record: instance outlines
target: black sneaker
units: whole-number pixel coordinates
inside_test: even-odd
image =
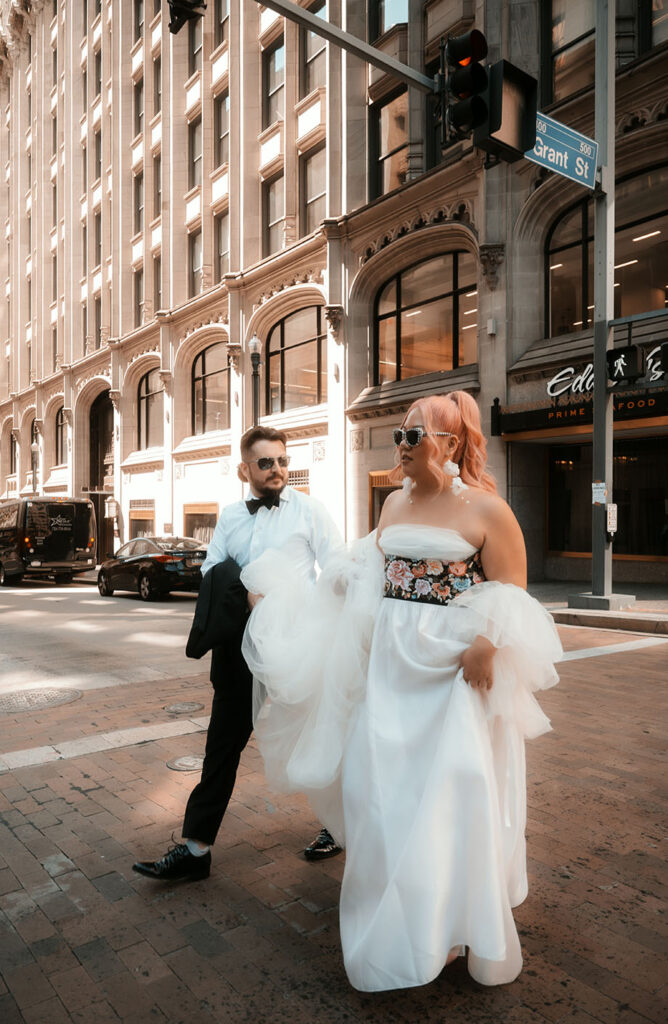
[[[195,856],[191,853],[186,844],[178,844],[168,850],[168,851],[160,860],[153,862],[138,862],[133,865],[133,870],[138,873],[150,878],[168,881],[199,880],[209,877],[211,865],[211,851],[201,856]]]
[[[321,860],[335,856],[343,850],[337,843],[329,831],[323,827],[311,844],[304,849],[304,855],[307,860]]]

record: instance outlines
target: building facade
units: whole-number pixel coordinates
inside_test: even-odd
[[[0,495],[90,495],[96,503],[101,553],[140,533],[183,533],[207,540],[222,506],[242,495],[236,472],[239,436],[254,420],[249,341],[261,340],[260,420],[288,433],[291,481],[323,500],[349,538],[365,533],[377,520],[394,457],[390,433],[415,397],[464,387],[479,401],[494,474],[525,529],[533,578],[585,578],[588,573],[591,429],[592,199],[583,188],[524,160],[490,167],[467,140],[440,151],[433,101],[250,0],[210,0],[203,18],[169,34],[167,5],[151,0],[57,0],[27,3],[0,0],[0,222],[6,227],[0,262],[5,291],[0,313]],[[668,16],[661,0],[617,3],[616,317],[633,319],[632,334],[649,356],[647,375],[616,416],[615,470],[621,487],[618,579],[660,578],[668,554],[665,440],[668,418],[656,347],[667,338]],[[303,0],[303,6],[431,76],[436,69],[440,37],[478,27],[488,36],[490,62],[503,56],[539,79],[539,109],[592,136],[594,0],[368,0]]]

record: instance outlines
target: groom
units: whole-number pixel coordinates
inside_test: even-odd
[[[239,571],[269,548],[280,548],[289,540],[299,566],[308,577],[315,580],[315,561],[322,568],[330,555],[342,542],[339,532],[322,504],[287,485],[289,458],[286,453],[286,435],[282,432],[257,425],[245,433],[241,440],[240,478],[250,485],[251,499],[237,501],[223,509],[202,567],[203,588],[210,618],[225,637],[224,646],[213,646],[211,678],[215,688],[201,778],[188,799],[182,832],[184,842],[173,847],[160,860],[134,863],[133,870],[150,878],[169,881],[208,878],[211,861],[210,847],[215,841],[234,786],[240,756],[252,732],[252,678],[242,656],[240,646],[248,610],[258,598],[247,594],[239,580]],[[323,859],[341,851],[327,830],[323,829],[304,852],[308,860]]]

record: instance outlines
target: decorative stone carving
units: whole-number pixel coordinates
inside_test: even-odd
[[[353,453],[361,452],[364,448],[364,430],[360,429],[351,431],[350,436],[350,451]]]
[[[313,268],[313,269],[295,274],[276,283],[261,293],[254,301],[253,308],[257,309],[276,295],[289,288],[296,287],[302,284],[318,284],[322,283],[324,276],[324,268]]]
[[[495,290],[498,283],[498,270],[505,257],[505,247],[503,243],[482,243],[479,249],[479,256],[483,274],[491,291]]]
[[[228,343],[227,350],[228,355],[231,367],[235,374],[239,372],[242,349],[240,345]]]
[[[73,412],[72,408],[66,407],[64,405],[63,410],[63,417],[70,428],[73,426]]]
[[[36,417],[33,421],[33,427],[36,434],[43,437],[43,428],[44,424],[42,419]]]
[[[410,220],[406,220],[390,228],[385,230],[384,234],[365,249],[360,258],[360,264],[364,264],[373,256],[384,248],[400,238],[426,227],[437,224],[451,223],[466,224],[473,227],[473,205],[471,199],[459,199],[451,204],[442,204],[428,212],[415,214]]]
[[[326,320],[330,331],[336,340],[338,338],[341,325],[343,319],[344,311],[343,305],[338,304],[327,304],[324,308]]]
[[[119,406],[121,395],[120,390],[110,389],[108,393],[114,409],[117,413],[119,410]]]
[[[314,441],[312,447],[312,454],[313,462],[324,462],[326,458],[326,443],[323,441]]]
[[[20,442],[20,429],[17,427],[12,427],[10,430],[11,435],[16,443],[19,444]]]
[[[173,376],[170,370],[166,369],[159,369],[158,375],[162,383],[164,391],[170,398],[172,394],[173,380]]]

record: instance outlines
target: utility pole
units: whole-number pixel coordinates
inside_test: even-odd
[[[615,211],[615,0],[596,0],[595,62],[595,137],[599,147],[599,180],[594,196],[594,314],[593,357],[594,384],[593,397],[592,510],[592,592],[569,597],[569,607],[604,609],[618,609],[633,603],[633,595],[612,594],[612,540],[607,528],[607,505],[612,503],[613,473],[613,394],[608,385],[607,353],[613,348],[614,289]]]

